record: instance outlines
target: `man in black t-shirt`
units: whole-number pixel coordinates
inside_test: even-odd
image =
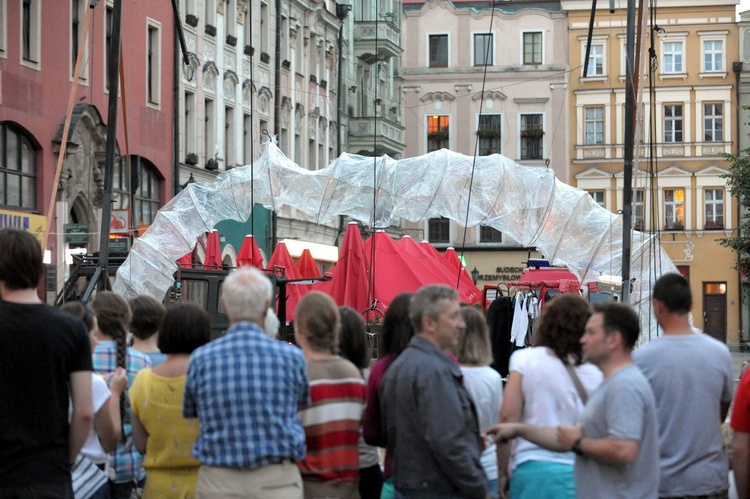
[[[0,499],[32,497],[39,498],[73,498],[70,469],[91,428],[93,417],[91,386],[91,350],[87,332],[81,320],[42,303],[37,294],[37,287],[43,275],[41,246],[30,233],[12,229],[0,229]],[[72,415],[69,422],[69,401],[72,401]]]

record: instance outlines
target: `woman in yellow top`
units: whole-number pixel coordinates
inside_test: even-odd
[[[192,456],[192,449],[199,432],[199,420],[182,418],[183,396],[190,354],[197,348],[210,341],[210,318],[203,309],[192,303],[181,303],[169,307],[163,319],[158,338],[158,349],[167,355],[167,361],[151,369],[144,369],[139,372],[130,389],[133,435],[136,448],[145,455],[143,465],[148,473],[143,498],[163,498],[186,499],[195,497],[195,486],[200,463]]]

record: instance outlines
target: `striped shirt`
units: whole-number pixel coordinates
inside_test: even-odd
[[[126,483],[141,479],[145,476],[145,472],[142,468],[142,457],[135,447],[132,436],[132,430],[130,422],[130,401],[126,397],[125,419],[123,423],[126,440],[124,444],[120,441],[115,452],[110,454],[109,460],[110,468],[114,470],[116,476],[109,476],[118,483]],[[115,341],[100,341],[96,347],[92,356],[94,372],[106,376],[112,374],[117,368],[117,349]],[[148,356],[132,348],[127,348],[127,376],[128,380],[126,394],[137,374],[142,368],[151,367],[151,361]]]
[[[298,463],[303,479],[310,481],[357,481],[359,476],[359,455],[358,450],[359,430],[366,399],[366,383],[357,369],[351,362],[339,357],[331,359],[308,361],[308,373],[312,404],[300,412],[300,418],[305,429],[307,448],[307,454],[304,460]]]

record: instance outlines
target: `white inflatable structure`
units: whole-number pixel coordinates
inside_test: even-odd
[[[266,142],[264,154],[253,164],[224,172],[211,184],[191,184],[159,210],[152,225],[134,244],[125,263],[118,270],[114,290],[127,297],[146,294],[161,300],[174,281],[178,259],[192,250],[198,238],[222,220],[246,221],[251,215],[251,182],[254,190],[254,202],[275,210],[289,206],[313,216],[317,222],[326,222],[344,214],[376,228],[384,228],[399,223],[400,218],[416,221],[443,216],[469,228],[480,224],[493,227],[527,247],[536,247],[553,265],[565,265],[584,283],[595,281],[601,275],[620,275],[622,256],[622,218],[597,205],[588,193],[558,181],[550,169],[523,166],[500,155],[472,157],[445,150],[409,159],[395,160],[387,156],[376,158],[343,154],[323,170],[309,171],[290,161],[274,143]],[[642,326],[641,343],[656,336],[657,329],[650,310],[651,287],[660,274],[677,271],[654,235],[632,231],[631,287],[630,303],[640,312]],[[474,179],[470,183],[474,163]]]

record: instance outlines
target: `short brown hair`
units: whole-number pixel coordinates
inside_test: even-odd
[[[340,316],[335,302],[329,295],[316,291],[312,291],[303,297],[299,302],[295,311],[295,320],[304,330],[307,334],[306,338],[311,348],[320,351],[328,351],[336,354],[338,350],[338,339],[340,324]]]
[[[134,336],[142,340],[145,340],[156,334],[163,319],[165,314],[165,308],[163,304],[151,296],[145,295],[139,295],[129,300],[128,303],[131,309],[132,317],[130,324],[130,330]]]
[[[160,326],[160,330],[157,345],[160,351],[165,354],[189,354],[199,347],[209,342],[211,335],[210,317],[205,310],[194,303],[183,302],[171,305],[167,308]]]
[[[44,274],[44,270],[41,246],[35,237],[28,232],[16,229],[5,228],[0,230],[0,279],[9,290],[20,290],[34,288],[38,286]]]
[[[571,356],[577,366],[582,362],[580,339],[584,332],[586,324],[591,315],[590,305],[582,298],[576,294],[562,294],[547,302],[542,312],[535,336],[535,346],[545,346],[552,350],[561,361],[567,364]]]
[[[458,360],[460,364],[483,366],[489,365],[493,360],[488,326],[483,314],[476,309],[468,306],[461,309],[461,314],[465,323],[465,328],[459,345],[458,354]]]

